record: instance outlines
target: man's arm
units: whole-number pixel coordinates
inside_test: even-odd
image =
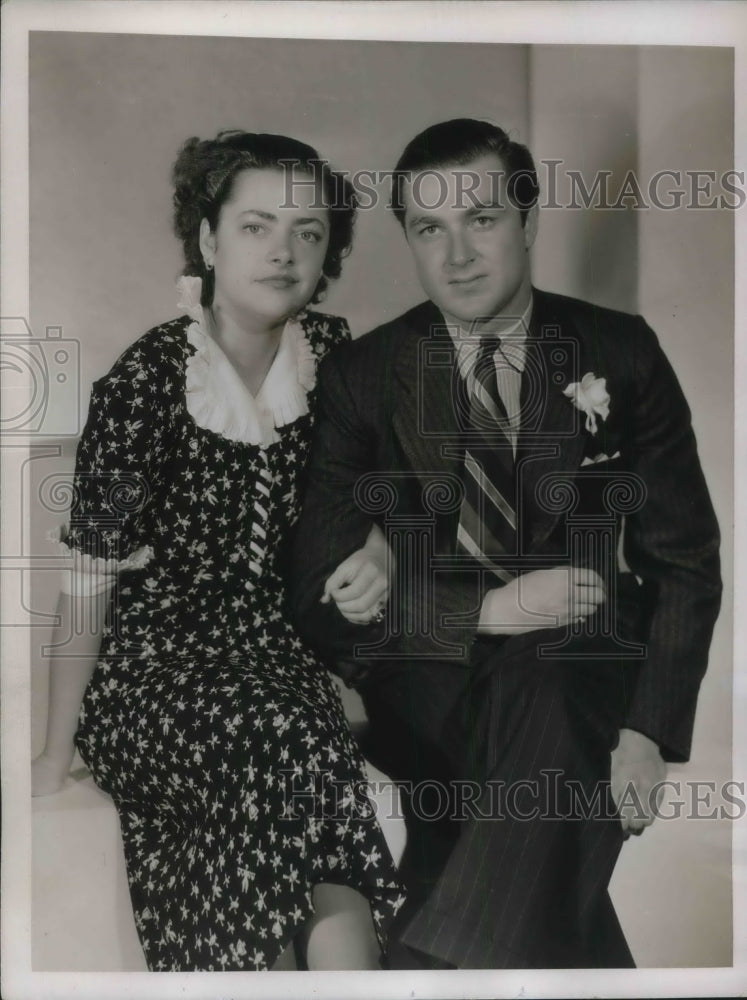
[[[646,495],[642,508],[627,519],[624,542],[625,558],[632,571],[642,579],[649,618],[647,653],[627,715],[626,728],[642,733],[658,744],[665,760],[680,761],[688,760],[698,691],[707,663],[709,646],[720,605],[719,529],[701,469],[688,406],[676,377],[652,330],[639,318],[636,339],[629,345],[635,359],[634,386],[636,394],[632,412],[632,468],[644,484]]]
[[[320,367],[320,401],[315,443],[309,465],[305,501],[297,529],[290,589],[292,607],[302,635],[313,645],[335,660],[350,659],[356,646],[372,644],[388,634],[386,655],[401,658],[439,657],[467,663],[475,635],[518,635],[568,622],[578,614],[592,614],[604,595],[600,579],[588,571],[564,569],[533,572],[507,586],[490,590],[481,603],[478,571],[433,570],[429,560],[405,549],[396,560],[386,623],[361,625],[347,620],[325,593],[330,577],[335,580],[353,552],[361,553],[370,541],[371,519],[355,502],[356,486],[361,477],[376,469],[381,441],[390,431],[390,417],[375,388],[383,384],[385,375],[367,365],[345,365],[345,352],[336,352]],[[383,478],[392,470],[379,469]],[[361,380],[362,370],[369,378]]]
[[[350,382],[341,369],[340,359],[349,352],[343,347],[326,359],[319,369],[318,382],[319,403],[314,444],[307,469],[307,480],[301,515],[296,529],[289,589],[292,610],[301,634],[314,646],[332,658],[349,656],[355,643],[363,641],[378,625],[361,626],[346,621],[333,601],[322,601],[326,582],[336,568],[355,551],[363,547],[371,529],[371,518],[355,504],[355,484],[371,467],[376,446],[352,396]]]
[[[339,565],[355,551],[364,547],[371,528],[371,516],[356,504],[356,485],[365,474],[380,470],[383,479],[393,470],[380,467],[387,437],[392,433],[390,407],[382,389],[388,377],[389,363],[383,352],[372,365],[370,356],[350,360],[352,353],[344,348],[327,358],[319,371],[319,404],[315,440],[307,472],[307,489],[296,533],[290,591],[292,609],[300,632],[310,643],[334,660],[351,660],[356,646],[373,644],[388,636],[385,655],[400,658],[437,656],[467,662],[479,618],[479,579],[477,573],[438,572],[424,589],[422,573],[431,573],[431,568],[410,557],[398,558],[385,622],[365,625],[353,624],[345,619],[333,601],[321,603],[326,582]],[[460,624],[445,624],[448,615],[463,619]],[[391,624],[396,620],[409,626],[397,629]],[[434,627],[421,627],[427,620]]]

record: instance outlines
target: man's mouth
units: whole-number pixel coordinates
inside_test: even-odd
[[[486,277],[483,273],[469,278],[455,278],[450,280],[449,284],[463,287],[469,287],[483,280]]]

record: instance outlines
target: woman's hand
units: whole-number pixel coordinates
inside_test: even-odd
[[[321,603],[333,601],[345,619],[354,624],[368,624],[373,621],[385,606],[388,599],[393,566],[391,552],[383,534],[378,526],[374,524],[364,546],[353,553],[340,564],[326,581]]]
[[[582,620],[595,613],[598,607],[607,597],[602,578],[594,570],[577,567],[560,567],[533,571],[516,578],[502,587],[490,590],[483,601],[478,629],[481,634],[516,635],[543,628],[561,627]]]
[[[32,762],[31,781],[31,792],[33,797],[40,797],[57,793],[63,788],[69,771],[69,762],[58,760],[43,753]]]

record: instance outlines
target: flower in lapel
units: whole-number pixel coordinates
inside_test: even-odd
[[[563,391],[576,407],[586,414],[586,428],[593,436],[597,431],[596,414],[606,421],[609,413],[610,396],[606,389],[606,379],[596,377],[593,372],[587,372],[580,381],[569,384]]]

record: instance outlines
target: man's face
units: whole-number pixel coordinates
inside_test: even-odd
[[[463,327],[472,327],[475,320],[483,320],[480,326],[487,329],[501,319],[521,316],[528,303],[531,291],[528,252],[536,234],[536,207],[529,212],[523,227],[519,210],[507,199],[505,169],[497,154],[488,154],[462,166],[448,166],[415,174],[405,185],[405,230],[423,289],[447,317],[458,320]]]

